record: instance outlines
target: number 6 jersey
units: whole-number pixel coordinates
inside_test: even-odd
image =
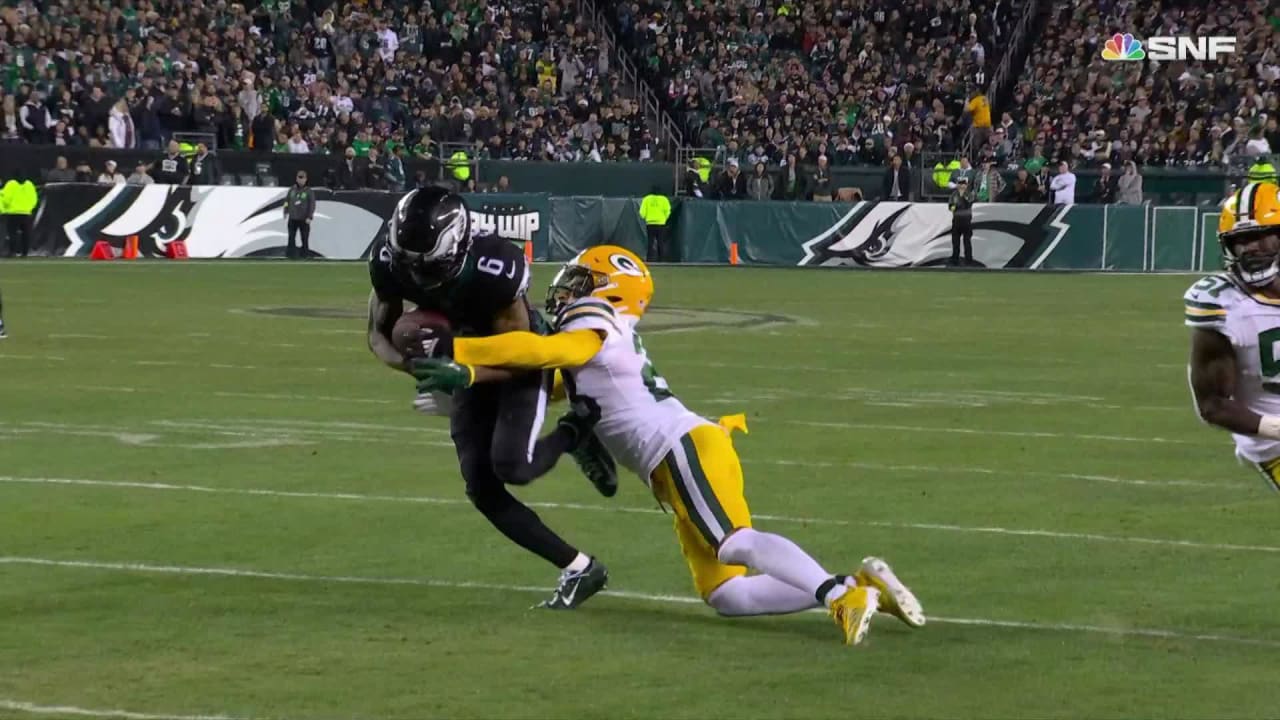
[[[1208,329],[1226,336],[1234,348],[1238,373],[1234,399],[1246,405],[1250,410],[1263,415],[1280,415],[1280,299],[1269,298],[1241,287],[1224,273],[1206,277],[1191,287],[1184,296],[1186,326]],[[1256,463],[1263,463],[1280,457],[1280,441],[1258,436],[1233,434],[1239,456]]]
[[[710,421],[688,410],[670,391],[665,380],[654,369],[634,328],[635,317],[617,314],[610,304],[598,298],[586,297],[574,301],[562,310],[554,322],[556,331],[597,330],[606,335],[601,349],[583,366],[563,368],[566,387],[572,398],[589,399],[599,405],[601,418],[595,428],[597,436],[617,461],[649,483],[650,475],[674,445],[689,431]]]
[[[379,240],[371,249],[369,264],[371,284],[378,297],[385,302],[400,300],[412,302],[417,307],[442,313],[448,317],[455,334],[477,336],[493,334],[492,321],[496,314],[526,294],[530,280],[528,267],[522,250],[509,241],[492,235],[474,236],[460,275],[435,288],[423,289],[413,279],[407,269],[398,264],[386,238]],[[536,329],[544,326],[539,315],[530,307],[531,327]]]

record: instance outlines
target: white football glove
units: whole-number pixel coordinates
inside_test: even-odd
[[[413,407],[417,412],[428,415],[443,416],[451,415],[451,395],[440,392],[417,394],[413,402]]]

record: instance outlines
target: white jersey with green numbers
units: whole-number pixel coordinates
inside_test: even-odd
[[[617,462],[639,475],[648,484],[651,473],[675,444],[692,429],[710,421],[688,410],[671,392],[666,382],[654,369],[634,328],[636,317],[616,313],[611,305],[599,299],[589,297],[576,300],[560,312],[556,320],[556,331],[595,330],[605,334],[601,350],[583,366],[563,368],[567,390],[573,398],[589,398],[598,404],[602,414],[594,431]]]
[[[1206,277],[1191,287],[1184,296],[1186,326],[1214,330],[1228,338],[1235,351],[1238,375],[1236,382],[1235,399],[1260,415],[1280,415],[1280,300],[1269,298],[1243,288],[1225,274]],[[1280,457],[1280,441],[1258,436],[1233,434],[1238,455],[1250,461],[1261,463]]]

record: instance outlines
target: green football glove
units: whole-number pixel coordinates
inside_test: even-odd
[[[417,389],[419,393],[440,392],[451,393],[456,390],[468,388],[474,383],[475,372],[469,365],[462,365],[446,358],[414,358],[411,362],[411,374],[418,380]]]

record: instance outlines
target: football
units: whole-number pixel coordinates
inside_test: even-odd
[[[403,313],[395,324],[392,333],[392,341],[397,350],[407,356],[422,356],[421,347],[416,343],[419,330],[428,327],[451,329],[448,319],[442,314],[434,311],[418,309]]]

